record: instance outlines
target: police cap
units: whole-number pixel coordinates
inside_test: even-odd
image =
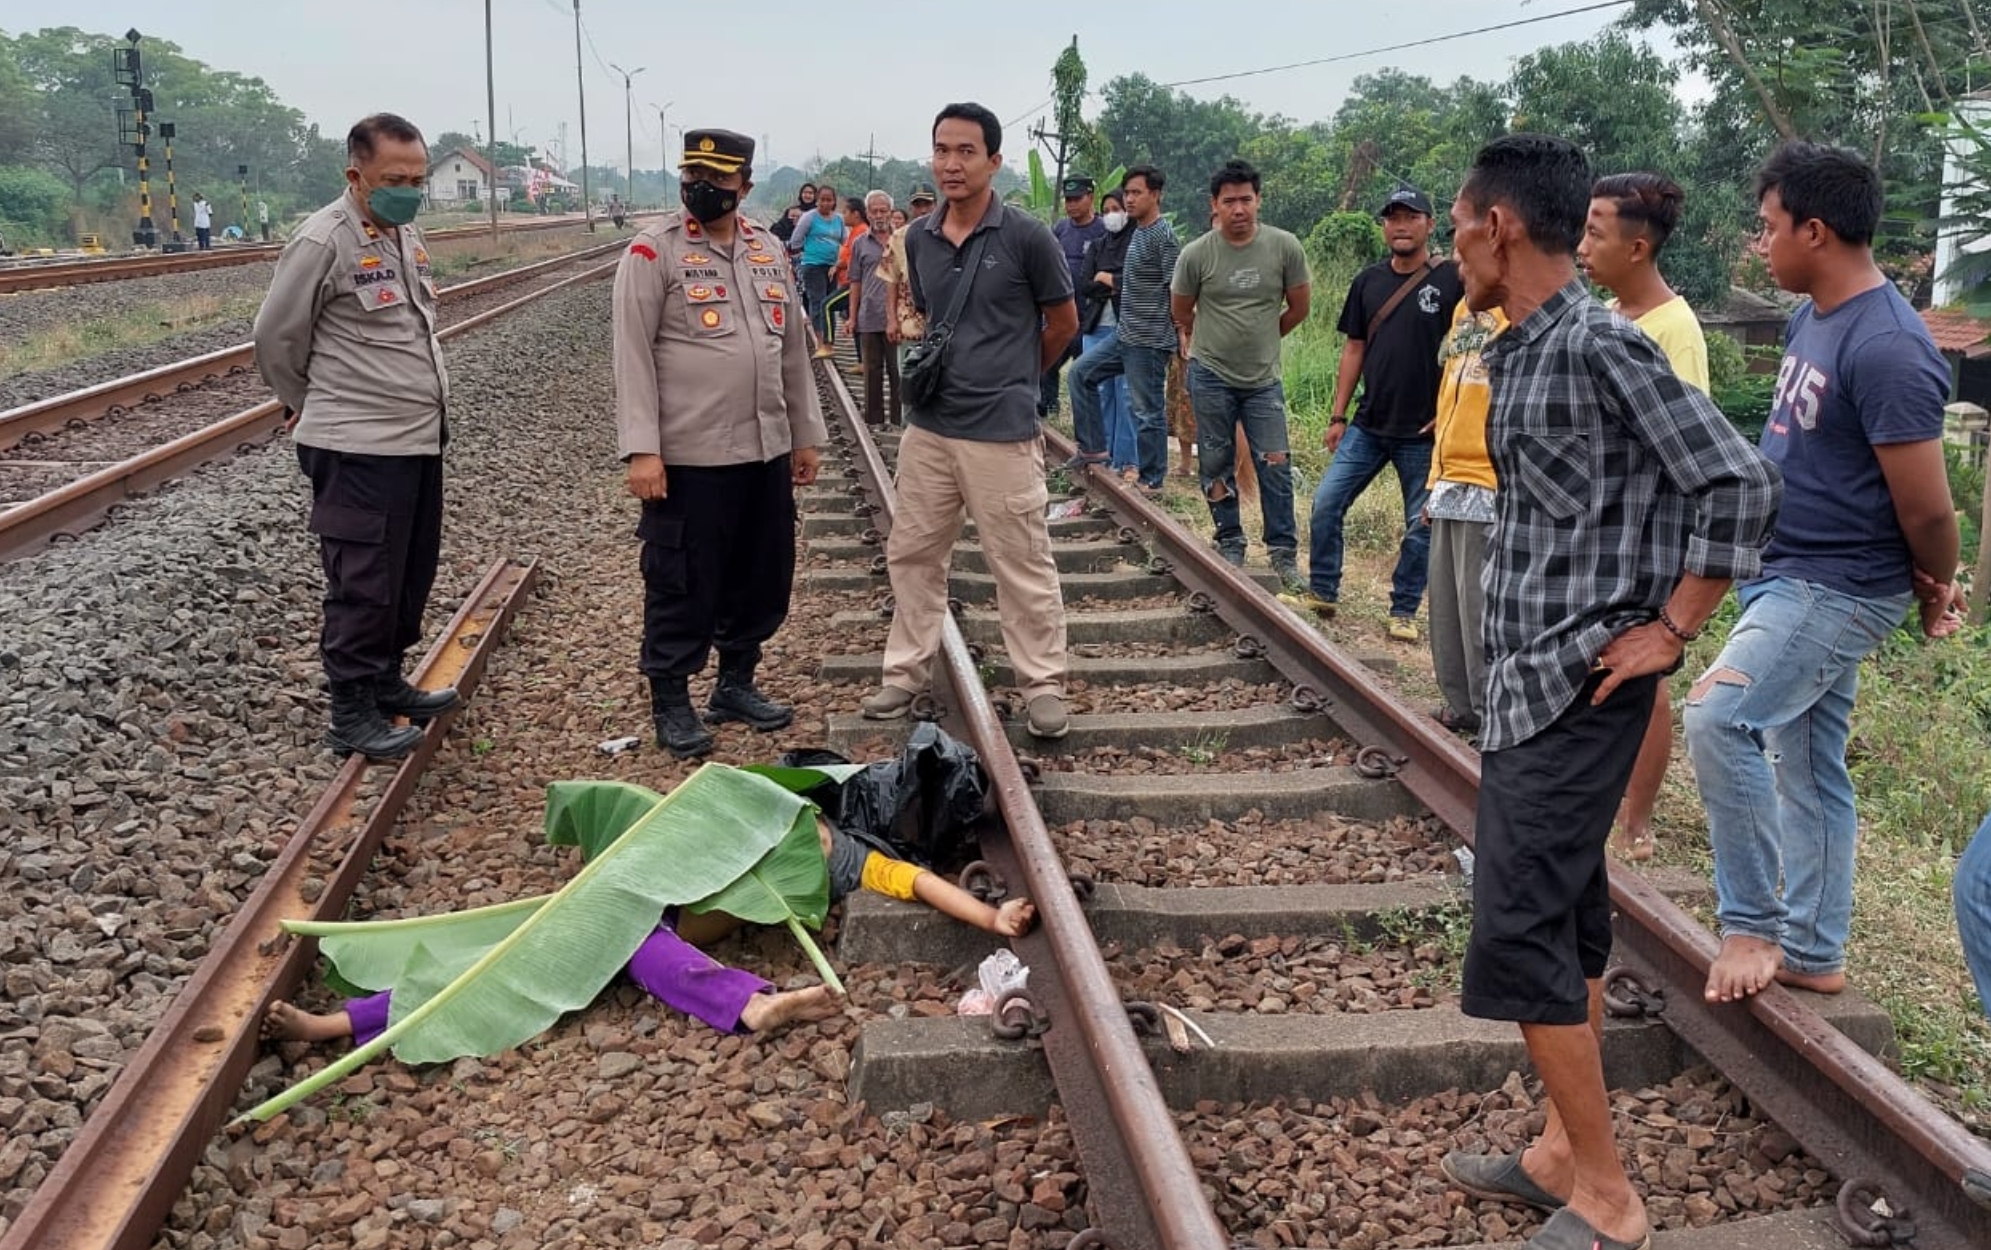
[[[755,149],[754,140],[748,136],[724,129],[689,129],[684,132],[684,151],[680,161],[680,168],[689,165],[701,165],[729,174],[750,167]]]
[[[909,202],[915,203],[923,201],[930,203],[936,202],[936,195],[933,189],[929,186],[923,184],[914,187],[909,198]]]

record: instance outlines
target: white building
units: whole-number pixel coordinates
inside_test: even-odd
[[[430,200],[439,207],[468,202],[482,202],[489,196],[492,183],[490,164],[480,155],[469,148],[458,148],[442,154],[432,161],[428,172],[427,187]]]

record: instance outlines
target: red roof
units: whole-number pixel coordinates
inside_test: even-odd
[[[431,162],[430,169],[434,169],[453,156],[459,156],[466,160],[484,175],[488,182],[491,178],[492,172],[491,167],[487,160],[473,149],[466,147],[459,147],[444,153],[437,157]]]
[[[1944,352],[1952,352],[1974,357],[1991,352],[1991,345],[1985,342],[1991,338],[1991,323],[1973,316],[1961,309],[1924,309],[1921,316],[1937,347]]]

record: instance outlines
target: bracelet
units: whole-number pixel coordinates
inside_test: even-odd
[[[1329,424],[1334,425],[1339,424],[1343,425],[1348,424],[1348,418],[1344,416],[1331,416]]]
[[[1695,642],[1700,636],[1701,630],[1688,631],[1683,629],[1671,619],[1663,605],[1658,612],[1658,621],[1666,631],[1685,643]]]

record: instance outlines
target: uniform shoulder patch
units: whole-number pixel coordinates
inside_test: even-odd
[[[647,243],[639,240],[630,245],[629,250],[631,254],[642,257],[653,262],[657,260],[657,252]]]

